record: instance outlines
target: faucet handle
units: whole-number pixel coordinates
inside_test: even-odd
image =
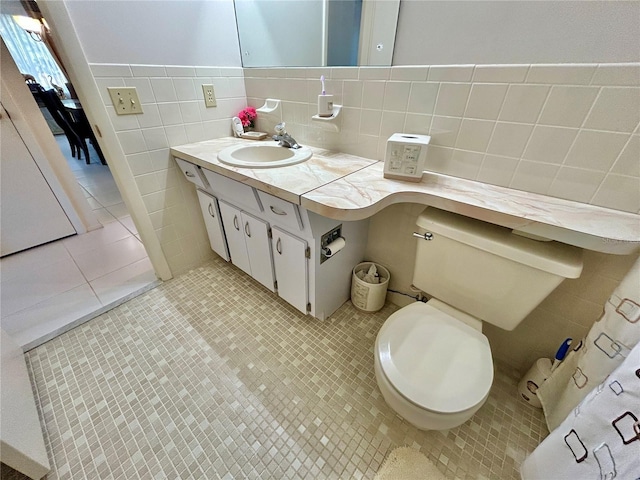
[[[274,129],[277,134],[279,135],[283,135],[286,133],[285,126],[286,125],[285,122],[282,122],[275,125]]]

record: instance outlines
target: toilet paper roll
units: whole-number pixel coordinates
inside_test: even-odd
[[[335,240],[327,245],[324,249],[324,253],[326,257],[330,257],[334,255],[338,252],[345,247],[346,243],[345,238],[340,237]]]

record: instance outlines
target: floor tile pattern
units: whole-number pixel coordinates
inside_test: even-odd
[[[27,353],[27,359],[53,470],[46,478],[117,478],[327,479],[372,478],[390,449],[405,444],[426,454],[448,478],[473,479],[516,479],[519,463],[547,434],[542,413],[518,400],[515,373],[499,365],[488,403],[466,424],[446,432],[420,432],[389,410],[376,385],[373,369],[372,347],[379,327],[397,307],[389,304],[376,314],[360,313],[348,302],[325,322],[304,316],[231,265],[218,259],[172,280]]]
[[[86,197],[103,227],[81,235],[75,235],[5,257],[0,260],[0,319],[2,328],[24,347],[29,349],[103,311],[133,294],[151,286],[157,281],[153,268],[126,207],[123,202],[108,166],[99,163],[97,154],[90,145],[92,163],[88,164],[72,157],[66,136],[56,136],[59,146]]]

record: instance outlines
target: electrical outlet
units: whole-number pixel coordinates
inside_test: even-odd
[[[143,111],[138,97],[136,87],[108,87],[108,91],[114,107],[115,111],[118,115],[141,114]]]
[[[206,107],[216,107],[217,105],[214,89],[214,86],[211,84],[203,84],[202,86],[204,97]]]

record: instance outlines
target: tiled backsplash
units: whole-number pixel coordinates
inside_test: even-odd
[[[200,264],[212,255],[193,186],[185,180],[170,157],[169,147],[231,135],[230,119],[247,104],[242,69],[233,67],[199,67],[105,64],[92,64],[91,68],[110,118],[137,184],[170,267],[174,275]],[[140,115],[116,116],[107,88],[116,86],[136,86],[143,111]],[[201,84],[214,84],[217,101],[217,108],[205,108]]]
[[[266,97],[283,99],[283,116],[289,131],[298,141],[372,158],[383,160],[387,137],[396,132],[431,134],[432,141],[427,162],[429,170],[475,180],[636,213],[640,210],[640,64],[587,64],[583,65],[475,65],[402,67],[244,69],[248,102],[259,107]],[[327,92],[334,94],[334,103],[343,105],[340,134],[321,130],[311,118],[316,112],[317,95],[320,91],[320,75],[325,75]]]

